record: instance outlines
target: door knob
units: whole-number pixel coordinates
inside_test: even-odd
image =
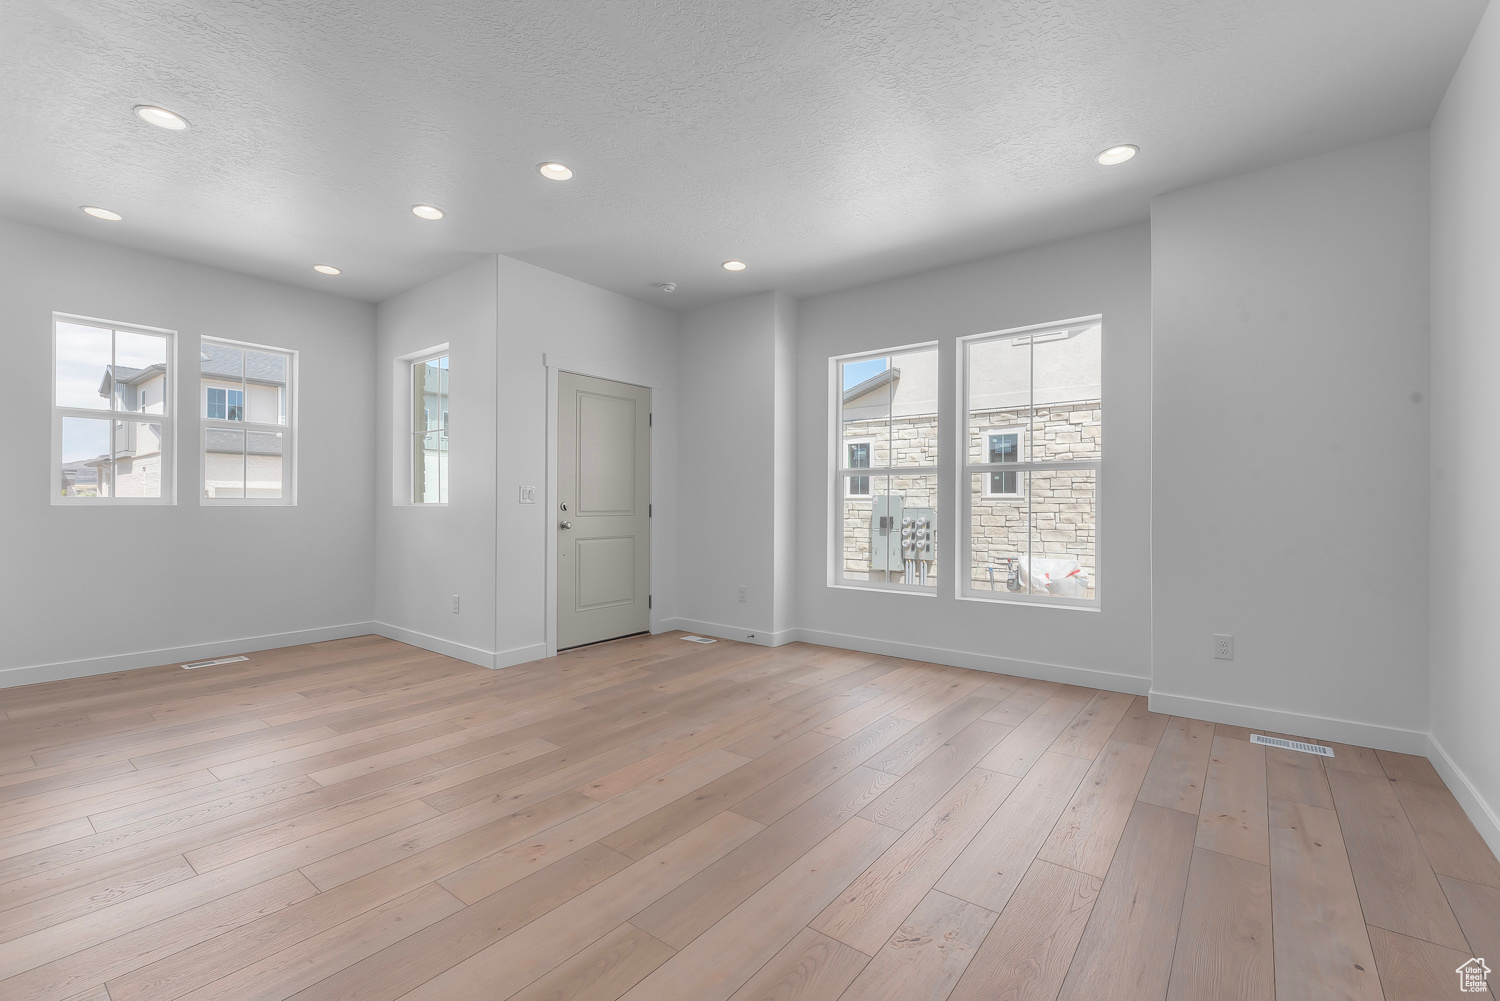
[[[560,529],[567,530],[572,528],[571,521],[563,521],[559,525]]]

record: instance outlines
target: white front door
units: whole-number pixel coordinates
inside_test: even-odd
[[[558,545],[557,646],[562,649],[645,631],[649,628],[650,540],[650,389],[566,373],[559,373],[557,510],[553,512]]]

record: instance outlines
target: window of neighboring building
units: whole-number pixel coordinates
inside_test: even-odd
[[[990,464],[1009,464],[1019,462],[1024,438],[1024,427],[989,429],[984,433],[986,462]],[[984,496],[988,498],[1020,498],[1020,473],[1014,469],[1005,469],[991,472],[984,481]]]
[[[208,502],[294,504],[295,426],[292,405],[297,353],[286,349],[206,338],[202,339],[200,357],[202,496]]]
[[[1098,497],[1102,452],[1102,320],[1097,316],[959,339],[965,430],[958,547],[960,595],[1092,607],[1099,599]]]
[[[412,502],[418,504],[444,504],[448,503],[449,453],[449,354],[443,353],[415,360],[411,365],[412,407]]]
[[[170,405],[174,332],[59,314],[54,314],[53,503],[173,503],[173,416]]]
[[[931,343],[830,359],[833,379],[834,461],[834,524],[830,580],[834,584],[935,593],[940,547],[937,507],[938,413],[937,347]]]
[[[867,439],[865,440],[845,440],[844,445],[846,467],[852,469],[869,469],[873,442]],[[871,488],[869,476],[847,476],[845,480],[847,497],[854,498],[869,497]]]

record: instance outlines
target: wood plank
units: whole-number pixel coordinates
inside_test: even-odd
[[[1324,759],[1325,768],[1344,770],[1385,777],[1385,772],[1376,753],[1373,749],[1324,740],[1319,742],[1335,751],[1334,757]]]
[[[1461,980],[1456,969],[1472,957],[1467,950],[1458,951],[1371,925],[1368,930],[1378,969],[1385,1001],[1430,1001],[1434,999],[1456,997],[1494,999],[1493,992],[1459,992]]]
[[[1110,740],[1095,760],[1037,855],[1041,859],[1101,877],[1105,875],[1130,816],[1139,790],[1153,755],[1153,749],[1140,744]]]
[[[1270,867],[1203,849],[1194,849],[1168,990],[1168,1001],[1275,1001],[1272,937]]]
[[[1391,783],[1434,871],[1443,875],[1500,889],[1500,863],[1446,785],[1400,779]]]
[[[979,719],[971,723],[948,740],[861,812],[863,817],[904,831],[915,823],[982,758],[1008,734],[1012,727]]]
[[[687,946],[623,996],[621,1001],[725,1001],[786,945],[844,887],[892,844],[898,832],[855,816]]]
[[[1470,946],[1471,954],[1482,957],[1500,956],[1500,889],[1440,875],[1438,879]]]
[[[823,1001],[839,997],[871,958],[810,928],[804,928],[731,997],[730,1001]]]
[[[629,923],[625,923],[532,984],[514,995],[512,1001],[613,1001],[670,958],[675,951]]]
[[[767,785],[734,805],[735,812],[765,824],[773,823],[827,787],[844,774],[867,763],[877,768],[881,753],[889,750],[918,724],[887,716]]]
[[[1171,717],[1169,721],[1138,797],[1140,801],[1199,815],[1203,788],[1211,755],[1215,724],[1178,717]]]
[[[1116,727],[1134,702],[1134,696],[1110,691],[1099,691],[1082,709],[1048,748],[1052,751],[1092,759],[1098,755]]]
[[[1332,810],[1334,805],[1322,759],[1312,754],[1280,748],[1266,747],[1265,752],[1267,775],[1267,797],[1284,799]]]
[[[833,833],[896,780],[890,774],[861,766],[715,864],[634,916],[633,922],[675,948],[681,948],[775,878],[785,868]]]
[[[915,724],[911,731],[880,754],[868,759],[869,766],[898,775],[904,775],[932,753],[952,736],[979,718],[996,705],[993,701],[967,696],[920,723]]]
[[[949,1001],[1055,1001],[1104,880],[1041,860],[1032,864],[950,995]]]
[[[937,889],[1001,913],[1027,871],[1090,767],[1090,762],[1068,755],[1044,753],[1030,773],[1022,780],[936,884]]]
[[[1266,768],[1264,747],[1239,740],[1216,735],[1213,741],[1198,824],[1196,844],[1201,847],[1261,864],[1269,864],[1269,840],[1267,816]]]
[[[1048,699],[1009,734],[980,762],[980,768],[1023,777],[1048,749],[1049,745],[1062,733],[1083,708],[1077,701],[1061,696],[1055,696]]]
[[[930,891],[841,996],[840,1001],[900,1001],[917,997],[941,1001],[948,996],[997,918],[994,912],[937,891]]]
[[[1333,811],[1275,798],[1269,802],[1275,983],[1277,1001],[1327,1001],[1330,997],[1355,1001],[1382,1001],[1383,997],[1370,943],[1337,817]]]
[[[1103,883],[1069,971],[1058,997],[1060,1001],[1140,1001],[1164,997],[1169,984],[1173,946],[1178,932],[1195,832],[1194,819],[1186,813],[1145,803],[1136,803],[1109,874]]]
[[[1459,950],[1467,948],[1466,940],[1390,782],[1383,777],[1335,770],[1329,776],[1341,829],[1366,923]]]
[[[995,812],[1018,782],[1014,777],[975,768],[873,864],[818,915],[809,926],[868,955],[875,955]]]

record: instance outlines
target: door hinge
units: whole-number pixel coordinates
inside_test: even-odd
[[[654,413],[648,413],[648,426],[654,426]]]
[[[653,608],[652,603],[653,599],[651,595],[648,595],[648,609]]]
[[[648,519],[654,516],[653,508],[653,504],[648,504]]]

